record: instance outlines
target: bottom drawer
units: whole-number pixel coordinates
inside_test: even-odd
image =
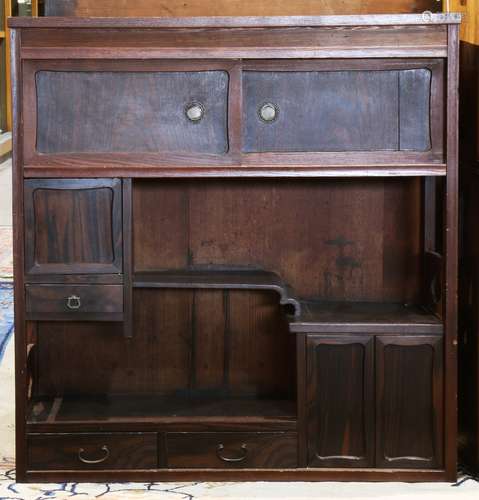
[[[168,433],[167,438],[167,456],[169,468],[297,468],[297,435],[293,433],[278,433],[274,432],[256,433],[206,433]]]
[[[99,433],[97,434],[29,434],[28,439],[28,466],[30,470],[67,469],[131,469],[156,468],[158,463],[157,438],[157,433]]]

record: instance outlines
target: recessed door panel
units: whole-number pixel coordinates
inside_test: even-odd
[[[72,180],[59,180],[25,180],[26,258],[26,273],[31,274],[117,273],[122,271],[121,188],[121,181],[117,179],[91,180],[78,179]]]
[[[374,463],[374,410],[373,387],[373,337],[357,335],[343,335],[339,336],[309,336],[307,342],[307,419],[308,465],[312,467],[372,467]]]
[[[426,68],[397,70],[285,71],[245,71],[243,78],[244,110],[244,152],[346,152],[409,151],[423,152],[431,150],[430,100],[432,72]]]
[[[391,468],[441,468],[443,461],[443,382],[442,337],[417,337],[393,336],[377,338],[376,345],[377,391],[377,450],[377,466]]]
[[[97,71],[44,71],[36,73],[37,109],[37,135],[36,148],[39,153],[187,153],[222,154],[228,151],[227,125],[228,73],[224,71],[171,72]]]

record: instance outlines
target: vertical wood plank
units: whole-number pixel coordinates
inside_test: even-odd
[[[424,202],[424,252],[432,252],[436,251],[436,226],[437,220],[436,216],[437,190],[437,180],[433,177],[426,177],[424,180],[424,191],[423,196]]]
[[[458,252],[458,89],[459,67],[459,26],[449,24],[448,29],[447,103],[447,171],[445,200],[446,218],[444,239],[445,243],[445,296],[444,307],[445,329],[445,399],[447,403],[445,414],[445,467],[448,479],[452,481],[456,479],[457,471],[457,334]]]
[[[240,62],[228,71],[230,80],[229,85],[228,108],[228,129],[229,151],[237,158],[238,164],[241,160],[242,142],[243,99],[242,92],[243,85],[242,84],[243,72]]]
[[[226,321],[227,315],[225,310],[224,295],[222,291],[218,290],[203,290],[195,295],[195,347],[194,351],[195,361],[195,389],[203,390],[215,390],[219,389],[223,386],[224,378],[225,356],[225,337]]]
[[[19,31],[13,29],[10,33],[13,121],[13,151],[12,164],[13,170],[12,174],[13,182],[13,224],[14,230],[13,237],[14,277],[15,353],[16,385],[16,475],[17,481],[24,481],[27,467],[26,461],[27,453],[26,430],[27,386],[27,355],[25,315],[24,278],[24,242],[23,187],[23,140],[21,108],[22,96],[22,74],[20,58],[21,35]]]
[[[123,179],[122,184],[122,202],[123,208],[122,212],[123,230],[123,248],[124,302],[124,336],[130,339],[133,335],[133,291],[132,287],[133,271],[133,261],[132,220],[133,216],[132,211],[132,179]]]
[[[306,391],[307,369],[307,356],[306,346],[307,334],[296,334],[296,341],[297,369],[297,409],[298,431],[298,467],[307,467],[308,456],[307,427],[307,400]]]

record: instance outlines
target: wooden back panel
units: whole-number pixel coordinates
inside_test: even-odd
[[[399,179],[307,180],[228,180],[184,181],[162,180],[136,181],[133,194],[134,262],[136,272],[202,266],[253,266],[276,272],[290,285],[300,297],[319,298],[328,300],[417,301],[421,279],[420,257],[421,253],[420,179],[403,178]]]

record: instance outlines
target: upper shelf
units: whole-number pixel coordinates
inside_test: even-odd
[[[133,287],[138,288],[217,289],[244,290],[271,290],[279,293],[281,305],[289,305],[293,307],[295,316],[299,316],[301,312],[300,302],[294,295],[290,287],[275,273],[261,270],[180,270],[176,271],[163,271],[143,273],[135,273],[133,281]]]

